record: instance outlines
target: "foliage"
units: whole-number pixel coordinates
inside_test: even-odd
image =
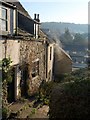
[[[8,117],[9,109],[7,107],[3,107],[2,110],[2,118],[5,119]]]
[[[34,108],[30,111],[32,112],[28,115],[30,116],[27,116],[27,118],[31,118],[36,112],[36,109]]]
[[[54,118],[69,119],[75,119],[73,118],[79,119],[77,118],[82,119],[90,119],[90,107],[89,103],[90,99],[90,71],[87,69],[84,69],[80,70],[73,72],[70,74],[66,76],[65,77],[62,83],[60,83],[55,87],[54,88],[51,94],[50,101],[50,112],[49,110],[50,119]]]
[[[74,81],[78,80],[76,81],[83,80],[85,78],[86,80],[89,76],[90,78],[90,72],[88,68],[84,68],[77,70],[70,73],[60,74],[62,75],[57,76],[57,80],[54,82],[61,83]]]
[[[83,34],[77,33],[76,33],[74,37],[75,37],[74,40],[74,44],[82,44],[80,43],[84,44],[84,40],[85,40],[82,35]]]
[[[72,44],[73,40],[73,38],[68,28],[66,30],[65,28],[65,33],[63,35],[63,39],[61,41],[66,44],[69,44],[67,43]]]
[[[4,58],[2,61],[2,81],[6,80],[7,82],[11,82],[12,78],[11,71],[11,66],[10,65],[12,62],[10,58],[11,57],[7,58]]]
[[[63,44],[66,48],[67,46],[66,47],[67,43],[69,45],[74,45],[74,43],[77,44],[75,43],[79,44],[78,43],[81,45],[79,46],[84,45],[86,45],[84,44],[88,42],[87,37],[88,37],[88,33],[87,29],[88,31],[88,26],[87,25],[83,25],[79,24],[69,23],[55,22],[44,22],[46,23],[42,23],[41,27],[46,34],[50,36],[48,37],[55,38],[54,36],[55,36],[56,34],[58,39],[55,40],[57,41],[59,39]],[[68,32],[64,32],[68,30],[66,29],[65,31],[66,26],[68,28],[69,32],[67,33],[70,33],[66,35],[64,34]],[[78,40],[78,38],[80,38],[79,42]],[[80,33],[79,35],[78,37],[78,33]],[[77,42],[73,42],[75,41],[78,41]],[[73,39],[73,40],[72,42],[72,37]],[[75,36],[75,40],[74,39]]]
[[[70,30],[72,32],[77,33],[75,32],[80,33],[78,32],[83,33],[87,33],[88,35],[88,25],[84,24],[76,24],[72,23],[60,22],[42,22],[41,27],[43,29],[49,29],[50,31],[53,30],[54,30],[57,32],[61,31],[59,32],[63,33],[65,29],[65,27],[68,27]],[[56,31],[56,30],[57,30],[58,31]]]
[[[39,101],[43,102],[43,104],[49,105],[50,93],[51,95],[52,89],[55,84],[54,82],[43,82],[40,87],[39,90],[39,91],[36,97],[37,99],[37,101]]]
[[[87,61],[88,67],[90,70],[90,56]],[[90,53],[89,52],[89,54],[90,54]]]

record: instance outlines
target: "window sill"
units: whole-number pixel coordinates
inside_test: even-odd
[[[8,35],[8,31],[0,31],[0,35],[3,35],[7,36]]]

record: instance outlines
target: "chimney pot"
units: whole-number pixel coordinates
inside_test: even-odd
[[[37,19],[39,19],[39,14],[37,14]]]
[[[36,20],[36,14],[34,14],[34,20]]]

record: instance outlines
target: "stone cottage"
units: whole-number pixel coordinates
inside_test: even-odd
[[[35,14],[33,20],[31,17],[28,13],[23,7],[20,2],[16,2],[10,3],[11,2],[6,2],[3,0],[0,3],[0,46],[2,49],[0,53],[0,61],[1,59],[10,57],[12,61],[13,61],[11,65],[13,68],[13,79],[9,89],[9,86],[8,89],[8,94],[10,94],[12,96],[10,102],[16,100],[22,96],[30,95],[30,96],[37,92],[39,87],[43,81],[48,81],[52,79],[53,59],[53,44],[49,43],[49,42],[46,36],[40,29],[40,25],[39,14]]]

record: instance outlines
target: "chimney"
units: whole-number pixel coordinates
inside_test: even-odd
[[[37,21],[40,22],[39,15],[38,13],[37,16]]]
[[[39,21],[39,14],[37,14],[37,18]]]
[[[34,14],[34,20],[37,20],[35,21],[40,22],[39,18],[39,14]]]
[[[34,20],[36,20],[36,14],[34,14]]]

